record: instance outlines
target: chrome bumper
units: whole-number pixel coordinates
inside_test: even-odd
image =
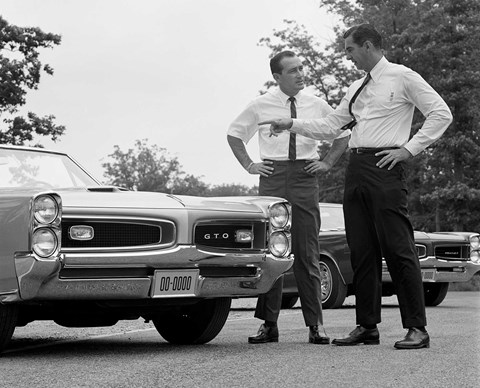
[[[427,257],[420,260],[421,269],[423,282],[435,282],[439,283],[444,282],[465,282],[470,280],[476,273],[480,271],[480,264],[477,264],[470,261],[466,261],[440,260],[435,257]],[[385,263],[382,264],[382,282],[392,282],[390,274]]]
[[[63,254],[55,260],[44,261],[30,254],[16,254],[15,265],[19,288],[0,296],[0,301],[5,303],[32,300],[70,300],[147,299],[152,297],[153,275],[142,277],[61,279],[59,275],[62,268],[83,268],[106,267],[137,268],[141,266],[157,269],[187,269],[198,268],[203,265],[223,267],[256,267],[255,275],[244,277],[207,277],[199,276],[195,297],[202,298],[256,296],[269,291],[277,279],[293,265],[293,257],[279,259],[267,253],[223,254],[200,251],[191,246],[181,246],[170,250],[115,254]]]

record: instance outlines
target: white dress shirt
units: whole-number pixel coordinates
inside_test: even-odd
[[[413,155],[417,155],[441,136],[452,121],[452,115],[447,105],[434,89],[417,73],[407,67],[390,62],[383,56],[370,72],[372,78],[358,96],[352,107],[352,111],[357,121],[357,125],[353,128],[349,144],[349,148],[370,147],[378,148],[387,147],[404,147]],[[326,118],[317,120],[305,120],[301,119],[293,120],[292,131],[296,133],[318,139],[332,138],[338,135],[341,127],[352,120],[348,108],[350,100],[363,81],[365,77],[352,84],[336,110]],[[426,118],[422,128],[409,140],[412,121],[415,107],[419,109]]]
[[[278,87],[260,96],[251,101],[235,120],[231,124],[228,130],[228,135],[239,138],[247,144],[254,135],[258,132],[260,158],[263,160],[267,159],[276,160],[288,160],[288,152],[290,135],[288,131],[284,131],[277,136],[270,136],[269,125],[257,125],[261,121],[279,118],[291,117],[289,96],[283,93]],[[295,101],[297,117],[304,118],[320,118],[326,116],[334,110],[324,101],[318,97],[300,91],[295,97]],[[311,138],[300,135],[296,137],[296,159],[318,160],[318,141]],[[351,131],[341,131],[344,133],[339,133],[333,138],[348,136]]]

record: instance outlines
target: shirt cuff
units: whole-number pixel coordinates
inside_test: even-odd
[[[412,144],[412,142],[410,142],[405,145],[404,144],[404,148],[412,154],[412,156],[416,156],[418,154],[423,151],[423,147],[417,144]]]

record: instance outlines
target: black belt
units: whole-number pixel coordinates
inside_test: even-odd
[[[304,163],[309,162],[314,160],[301,159],[291,160],[280,160],[264,159],[264,161],[269,161],[274,163],[272,164],[281,165],[286,165],[296,163]]]
[[[382,151],[395,149],[399,149],[399,147],[391,147],[373,148],[364,147],[362,148],[351,148],[350,151],[351,153],[358,154],[375,154]]]

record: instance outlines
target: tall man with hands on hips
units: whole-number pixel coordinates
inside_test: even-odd
[[[284,51],[274,56],[269,63],[273,76],[279,87],[254,99],[231,124],[228,130],[227,140],[236,158],[249,173],[259,175],[259,194],[263,196],[278,196],[286,199],[292,204],[292,251],[295,257],[293,269],[297,284],[305,323],[309,328],[309,342],[316,344],[330,344],[330,339],[326,334],[323,325],[321,287],[318,238],[320,223],[318,182],[316,174],[329,169],[338,159],[347,147],[349,131],[342,133],[339,139],[335,139],[329,152],[323,160],[319,161],[318,148],[318,141],[301,135],[292,135],[285,133],[272,137],[268,126],[258,127],[259,122],[277,117],[317,118],[325,116],[334,110],[320,98],[302,92],[305,86],[302,61],[291,51]],[[279,336],[277,321],[281,307],[283,280],[281,276],[267,294],[261,295],[258,299],[254,316],[264,321],[256,335],[249,337],[249,343],[257,344],[278,341]],[[254,163],[248,154],[245,145],[258,131],[260,162]]]
[[[313,138],[338,135],[342,129],[351,128],[350,148],[351,152],[346,174],[344,197],[344,211],[347,239],[351,252],[356,301],[356,327],[347,337],[333,340],[333,344],[341,346],[364,344],[378,344],[380,340],[377,324],[381,321],[381,297],[382,255],[386,261],[397,294],[403,327],[409,330],[404,338],[393,345],[398,349],[416,349],[429,347],[430,339],[426,329],[426,317],[422,278],[413,235],[413,229],[408,216],[406,183],[404,167],[405,160],[417,155],[441,136],[452,121],[452,115],[446,103],[420,75],[404,66],[391,63],[383,56],[381,35],[370,25],[364,24],[348,29],[344,34],[346,57],[368,74],[350,86],[345,97],[335,111],[324,118],[307,120],[280,118],[262,121],[259,125],[270,124],[272,135],[282,134],[284,130]],[[419,131],[409,140],[412,120],[415,106],[427,118]]]

